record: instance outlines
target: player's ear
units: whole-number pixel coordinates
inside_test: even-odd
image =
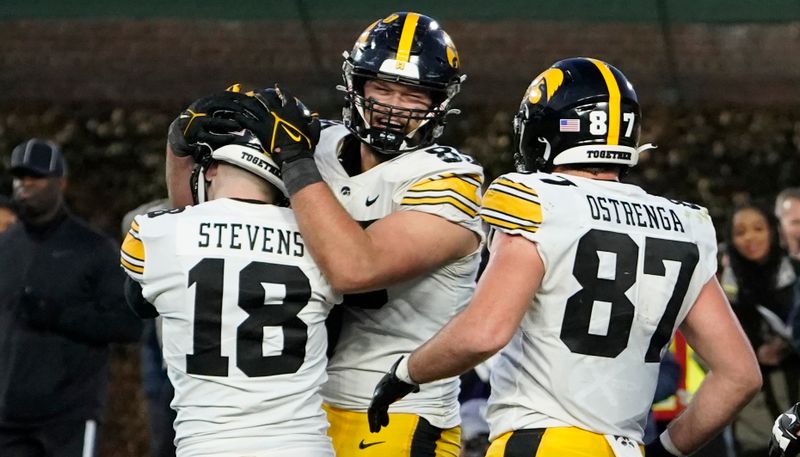
[[[213,181],[213,179],[217,176],[219,168],[219,162],[215,161],[213,161],[208,167],[206,171],[205,172],[205,179],[208,181]]]

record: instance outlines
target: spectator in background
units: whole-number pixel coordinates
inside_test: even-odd
[[[18,220],[17,216],[16,211],[10,199],[4,195],[0,195],[0,234],[6,230]]]
[[[176,450],[174,443],[175,433],[173,426],[176,415],[170,404],[174,396],[174,388],[169,380],[163,359],[161,333],[161,317],[143,320],[143,327],[140,351],[140,361],[142,388],[146,398],[147,404],[150,452],[151,457],[174,457]],[[170,208],[167,198],[148,202],[127,213],[122,219],[122,233],[124,237],[127,233],[135,216]]]
[[[109,378],[109,342],[135,342],[141,330],[141,323],[126,306],[122,289],[124,274],[119,270],[114,242],[69,212],[65,205],[63,192],[66,186],[66,165],[59,147],[52,142],[33,139],[20,144],[12,151],[10,168],[13,178],[13,197],[21,222],[0,235],[0,334],[0,455],[7,457],[27,456],[90,457],[94,455],[98,427],[106,401]]]
[[[789,314],[793,304],[792,287],[797,277],[787,253],[780,247],[777,222],[770,213],[757,205],[748,204],[739,207],[734,211],[729,221],[727,230],[729,263],[731,267],[723,275],[725,282],[733,282],[735,293],[732,304],[756,352],[762,366],[777,366],[787,353],[785,342],[778,339],[776,333],[763,325],[767,323],[761,316],[767,311],[778,316],[784,322]],[[781,410],[777,410],[773,416],[779,414]]]
[[[796,274],[800,277],[800,187],[793,187],[782,190],[775,199],[775,214],[779,221],[782,241],[792,261]],[[792,308],[788,320],[792,330],[792,341],[795,351],[800,351],[800,280],[796,280],[793,290]]]
[[[756,352],[764,380],[762,391],[742,412],[733,429],[742,455],[762,455],[766,453],[764,436],[768,435],[772,419],[783,410],[778,405],[789,404],[798,401],[798,377],[800,373],[800,361],[790,348],[786,329],[781,327],[788,317],[792,307],[793,291],[796,275],[789,258],[780,245],[777,222],[770,212],[755,204],[746,204],[734,210],[727,226],[727,242],[730,267],[723,274],[723,281],[728,284],[727,290],[733,292],[732,306]]]
[[[775,203],[775,215],[778,219],[780,227],[781,237],[784,246],[795,263],[795,271],[800,270],[800,187],[786,188],[777,195]]]

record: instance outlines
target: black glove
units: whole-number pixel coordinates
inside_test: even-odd
[[[265,151],[267,151],[278,166],[303,158],[311,158],[319,138],[321,129],[317,113],[312,112],[299,100],[277,86],[273,89],[265,89],[251,93],[253,98],[259,100],[270,115],[265,119],[261,119],[257,116],[249,116],[245,112],[235,112],[232,117],[243,127],[253,132],[259,139]]]
[[[171,123],[168,133],[168,142],[174,154],[180,157],[192,156],[198,164],[213,150],[230,143],[239,136],[232,133],[242,130],[242,126],[234,120],[234,116],[253,120],[260,119],[267,119],[268,113],[263,104],[253,97],[247,94],[239,92],[239,85],[234,85],[224,92],[219,93],[197,99]]]
[[[794,457],[800,455],[800,444],[798,441],[798,433],[800,433],[800,403],[797,403],[791,408],[780,415],[776,420],[772,429],[772,434],[769,445],[769,457]]]
[[[60,317],[61,311],[61,307],[56,303],[37,294],[31,286],[27,286],[22,289],[20,299],[21,315],[24,320],[33,328],[41,330],[52,330],[56,325]]]
[[[368,419],[370,431],[375,434],[380,431],[381,427],[387,426],[389,422],[388,409],[391,404],[412,392],[419,392],[419,386],[415,384],[410,384],[399,379],[396,375],[396,370],[403,357],[400,357],[393,365],[389,371],[384,375],[375,388],[370,405],[368,409]]]

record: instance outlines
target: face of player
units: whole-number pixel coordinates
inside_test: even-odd
[[[365,113],[371,126],[387,128],[394,130],[403,131],[407,134],[417,128],[424,119],[418,113],[409,121],[406,116],[413,114],[410,110],[429,110],[433,102],[429,92],[419,88],[398,83],[373,79],[366,82],[364,86],[364,97],[368,100],[373,100],[381,104],[392,106],[391,112],[388,107],[376,105]]]
[[[779,215],[781,232],[786,244],[786,248],[793,257],[800,258],[800,200],[793,198],[789,198],[784,201],[779,209]]]
[[[759,263],[764,261],[767,257],[770,249],[770,236],[768,223],[764,216],[759,212],[751,208],[746,208],[737,212],[733,218],[733,243],[736,250],[745,258],[750,261]]]

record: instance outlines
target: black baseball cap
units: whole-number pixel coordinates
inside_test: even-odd
[[[26,141],[20,144],[13,149],[11,156],[10,171],[13,176],[18,176],[31,175],[41,177],[61,177],[66,176],[66,164],[63,155],[59,146],[53,142],[35,138]]]

